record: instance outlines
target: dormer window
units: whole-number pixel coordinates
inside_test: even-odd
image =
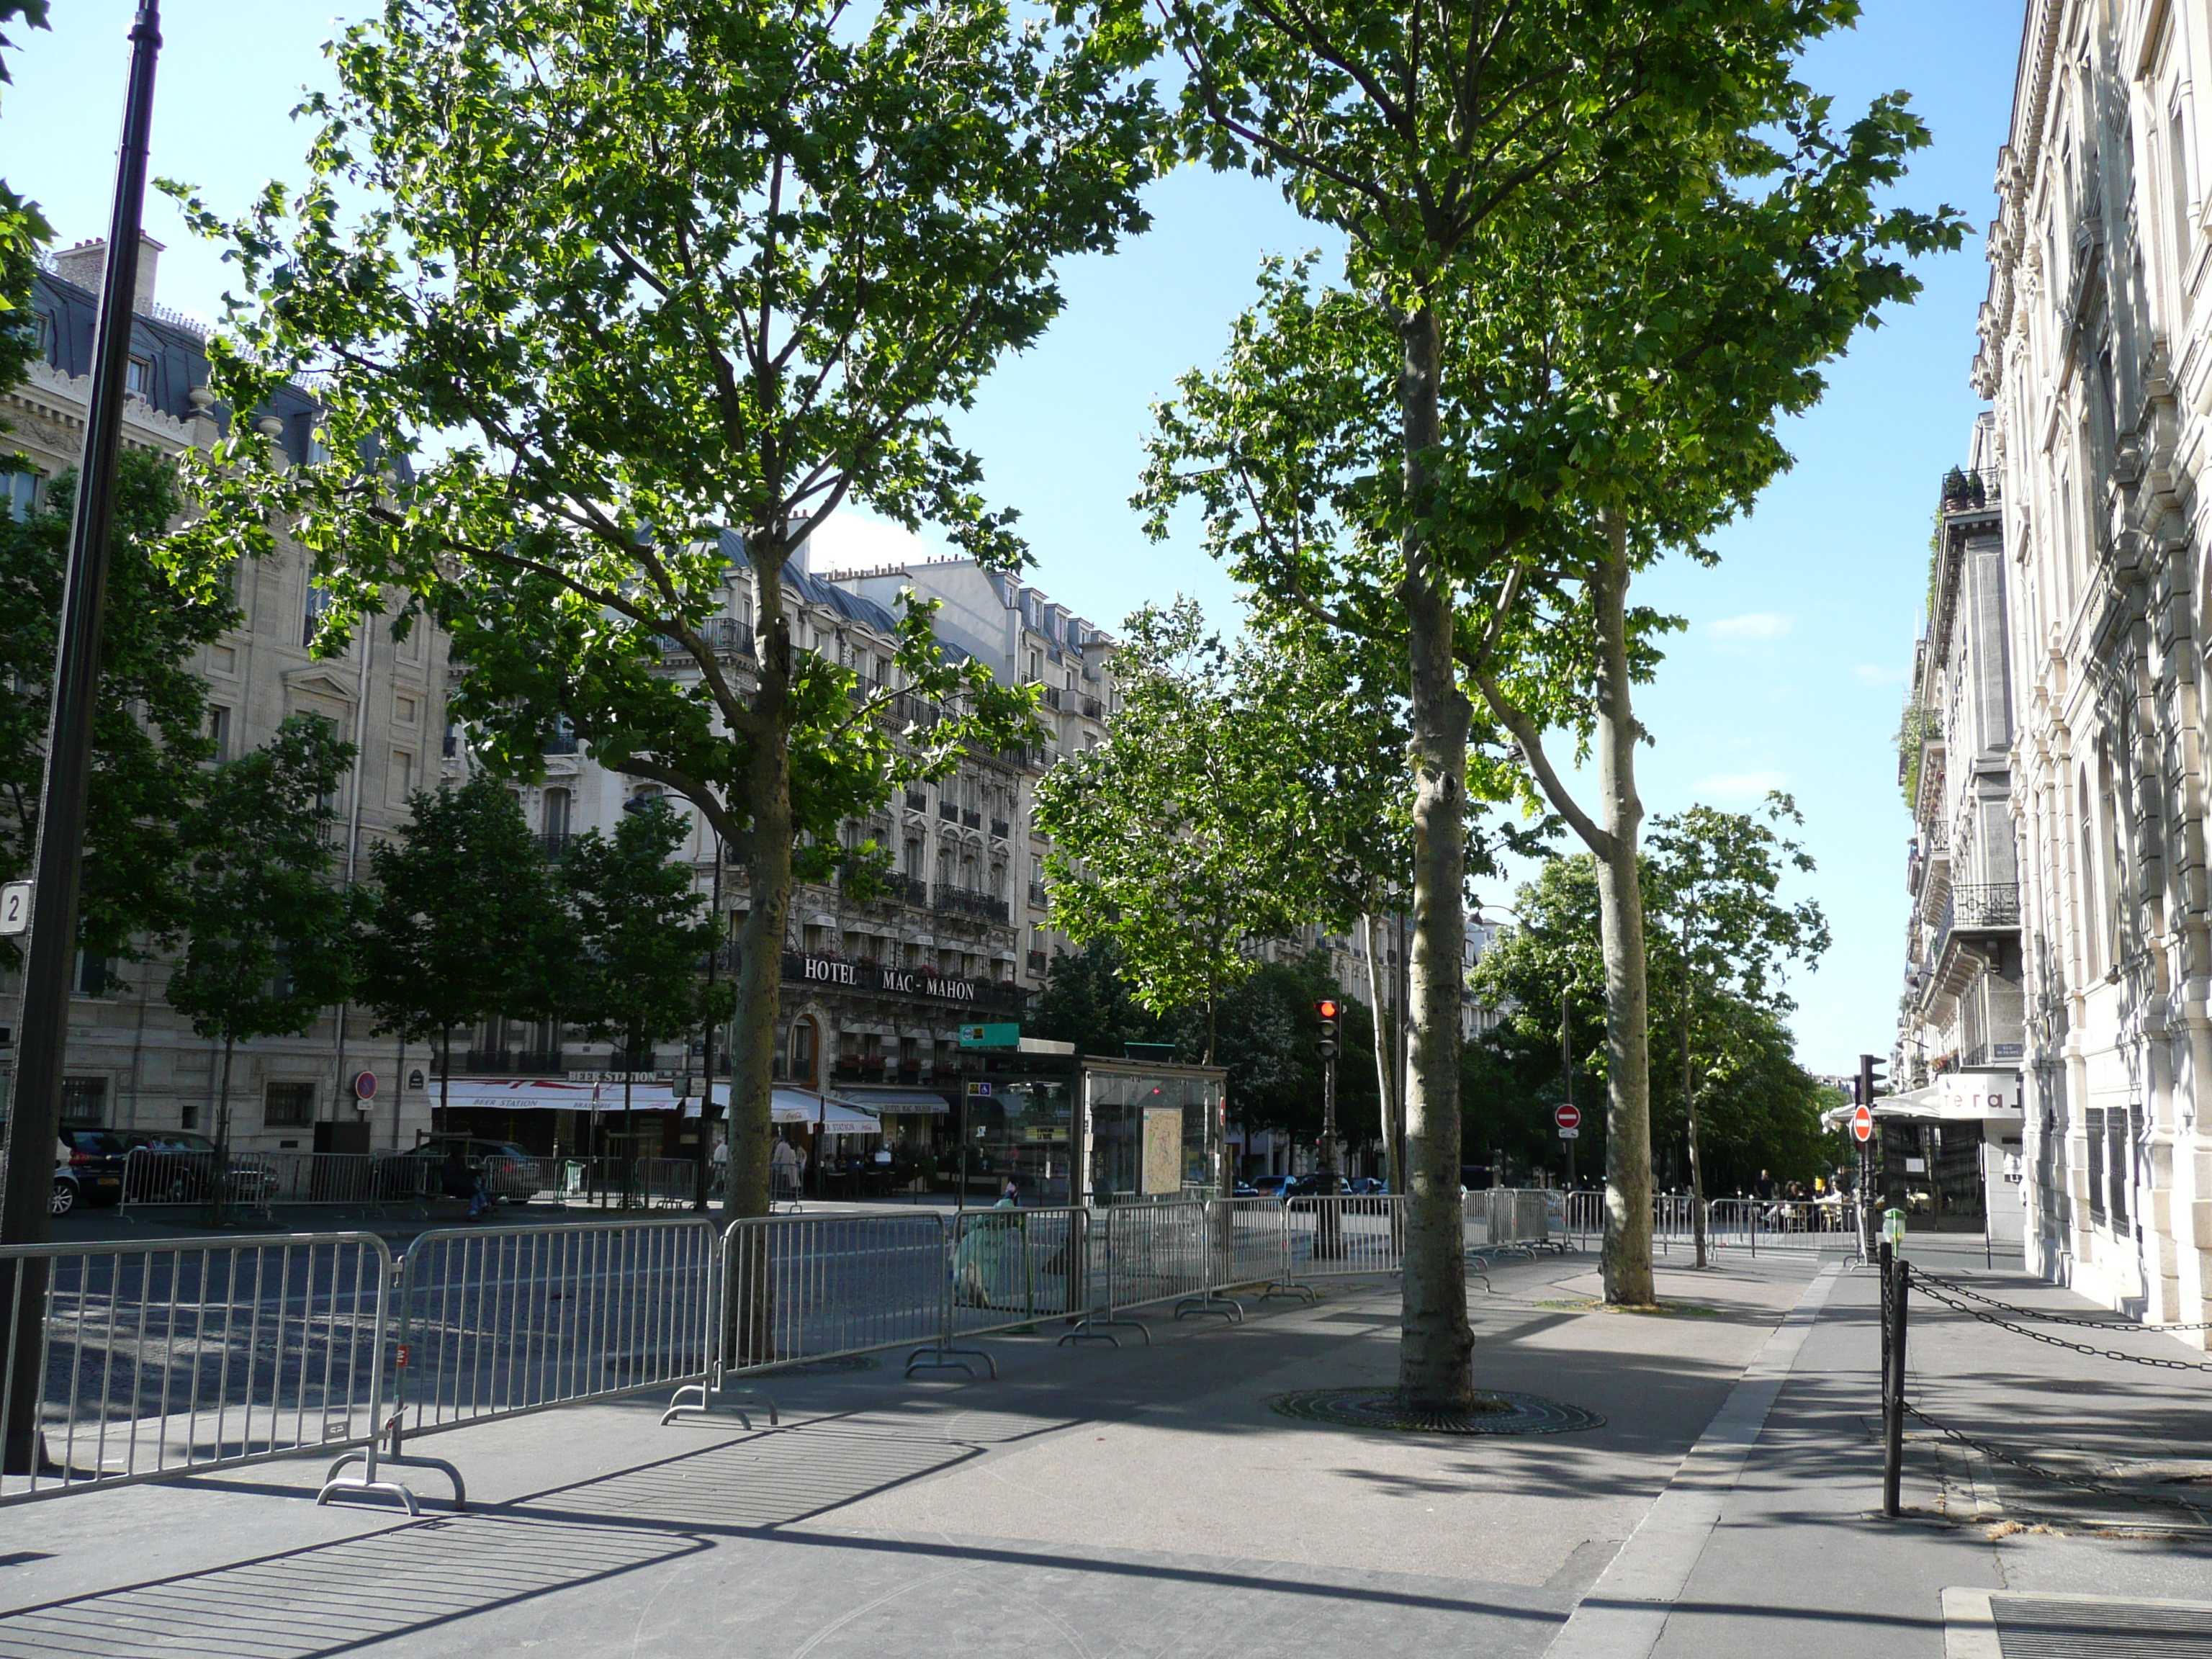
[[[149,358],[133,356],[127,361],[125,392],[130,397],[143,399],[149,396],[151,380],[151,363]]]

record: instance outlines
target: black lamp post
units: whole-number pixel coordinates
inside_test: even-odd
[[[64,595],[38,830],[19,1067],[8,1133],[7,1173],[0,1191],[0,1244],[37,1244],[47,1237],[76,932],[92,737],[149,140],[156,61],[161,43],[157,0],[142,0],[130,36],[132,50]],[[39,1374],[46,1275],[44,1261],[0,1261],[0,1304],[14,1335],[3,1463],[7,1474],[29,1474],[45,1461],[38,1421],[43,1380]]]

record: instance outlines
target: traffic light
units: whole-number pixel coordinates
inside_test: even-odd
[[[1317,1048],[1320,1057],[1326,1060],[1334,1059],[1338,1052],[1338,1042],[1340,1003],[1334,1000],[1320,1000],[1315,1003],[1319,1028]]]
[[[1887,1062],[1874,1055],[1863,1054],[1859,1058],[1859,1071],[1857,1103],[1871,1108],[1879,1091],[1886,1081],[1881,1073]]]

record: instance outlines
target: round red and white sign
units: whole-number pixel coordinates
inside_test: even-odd
[[[373,1072],[364,1070],[357,1074],[353,1080],[353,1091],[357,1098],[366,1101],[374,1097],[377,1090],[377,1079]]]
[[[1872,1115],[1869,1109],[1863,1104],[1856,1108],[1852,1119],[1852,1132],[1856,1139],[1863,1143],[1870,1140],[1874,1127]]]
[[[1582,1116],[1580,1109],[1570,1103],[1563,1103],[1555,1109],[1554,1117],[1556,1125],[1562,1129],[1574,1129],[1579,1127]]]

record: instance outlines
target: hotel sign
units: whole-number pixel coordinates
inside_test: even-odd
[[[826,987],[960,1002],[975,1002],[983,998],[988,988],[970,980],[943,976],[924,970],[865,964],[808,954],[787,953],[784,958],[784,977]]]

